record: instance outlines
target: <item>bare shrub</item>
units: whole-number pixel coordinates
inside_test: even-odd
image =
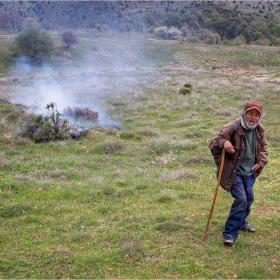
[[[71,31],[66,31],[62,33],[61,38],[62,40],[65,44],[66,49],[69,49],[71,44],[74,44],[78,42],[78,40],[75,34]]]
[[[91,110],[88,108],[82,108],[78,107],[70,108],[68,105],[65,110],[64,108],[63,115],[70,117],[76,118],[80,118],[81,117],[92,121],[97,122],[98,118],[98,112],[95,112]]]

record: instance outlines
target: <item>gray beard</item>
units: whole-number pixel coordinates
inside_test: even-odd
[[[253,125],[250,125],[247,121],[246,123],[244,119],[242,115],[241,119],[241,123],[242,127],[246,129],[247,130],[252,130],[258,126],[259,124],[259,122],[257,122]]]

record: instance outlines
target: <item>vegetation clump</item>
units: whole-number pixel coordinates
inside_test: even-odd
[[[48,104],[47,105],[48,113],[49,114],[44,117],[42,115],[38,115],[35,119],[34,125],[35,131],[32,136],[35,141],[38,142],[48,141],[58,139],[63,139],[68,138],[68,133],[70,129],[69,123],[67,119],[60,119],[61,115],[57,110],[56,104],[52,102]]]
[[[124,132],[120,134],[120,138],[123,139],[131,139],[135,138],[135,137],[134,133],[128,132]]]
[[[180,87],[179,94],[184,95],[190,94],[192,89],[192,85],[189,83],[185,83],[181,89]]]
[[[72,108],[68,106],[67,106],[65,110],[64,108],[63,115],[68,116],[74,118],[84,118],[88,120],[90,120],[96,122],[98,121],[98,112],[93,111],[88,108],[84,108],[76,107]]]
[[[93,153],[98,154],[117,154],[121,153],[125,150],[126,146],[124,142],[118,139],[116,140],[112,139],[108,139],[103,142],[96,145],[94,147],[92,150]]]
[[[33,116],[31,120],[27,121],[23,127],[21,135],[29,137],[37,143],[50,141],[57,140],[73,139],[78,140],[83,136],[87,134],[88,130],[84,127],[79,124],[75,123],[70,123],[68,119],[62,117],[62,115],[57,109],[56,103],[52,102],[47,105],[48,112],[46,116],[41,115]],[[81,107],[80,109],[82,112],[83,110]],[[87,110],[84,111],[87,112]]]
[[[173,232],[181,230],[185,228],[185,227],[182,223],[169,221],[167,221],[156,225],[155,228],[157,230],[163,232]]]
[[[75,34],[71,31],[66,31],[62,33],[61,38],[62,40],[65,44],[66,49],[69,49],[71,44],[74,44],[78,42],[78,40]]]
[[[192,89],[192,85],[189,83],[185,83],[183,87],[189,88]]]
[[[161,39],[175,40],[179,39],[182,35],[183,33],[179,30],[173,27],[169,29],[165,26],[161,27],[159,27],[154,29],[154,33],[156,37],[163,38]]]
[[[25,56],[35,60],[41,60],[43,57],[48,56],[52,53],[54,47],[54,43],[50,36],[44,31],[40,31],[39,29],[33,28],[29,28],[24,32],[16,36],[14,40],[13,46],[14,56],[16,57],[21,56]]]

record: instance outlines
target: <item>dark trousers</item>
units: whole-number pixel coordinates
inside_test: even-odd
[[[236,177],[230,192],[234,200],[233,204],[232,204],[230,212],[226,222],[224,231],[222,236],[232,236],[234,239],[237,238],[240,228],[244,225],[249,224],[246,220],[250,212],[250,208],[254,200],[253,186],[256,178],[256,174],[254,171],[253,174],[250,176],[245,177],[245,176],[236,175]]]

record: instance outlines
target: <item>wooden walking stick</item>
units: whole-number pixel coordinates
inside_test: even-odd
[[[224,167],[225,153],[225,149],[222,150],[221,161],[220,168],[219,170],[217,182],[213,199],[212,204],[209,215],[205,230],[204,236],[203,237],[203,241],[207,240],[206,239],[209,226],[211,218],[212,218],[212,214],[214,209],[216,199],[221,178],[223,169]]]

